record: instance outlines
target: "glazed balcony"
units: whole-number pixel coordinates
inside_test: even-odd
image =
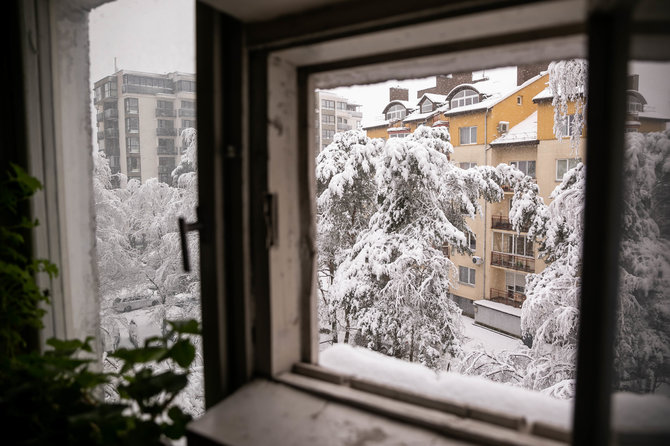
[[[156,129],[157,136],[177,136],[177,129],[175,128],[169,128],[164,127],[160,128]]]
[[[510,231],[514,230],[512,224],[508,218],[501,215],[493,215],[492,218],[491,228],[494,229],[506,230]],[[528,232],[529,228],[527,225],[521,227],[521,232]]]
[[[531,257],[521,256],[507,253],[495,252],[491,252],[491,265],[503,268],[516,270],[525,272],[534,273],[535,271],[535,259]]]
[[[512,306],[516,308],[521,308],[523,303],[526,299],[526,295],[522,293],[516,292],[509,290],[503,290],[491,288],[490,291],[490,301],[501,303]]]

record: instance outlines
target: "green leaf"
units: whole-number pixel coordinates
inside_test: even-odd
[[[110,354],[109,356],[118,358],[124,361],[124,365],[121,371],[121,373],[131,369],[136,364],[160,360],[166,353],[167,349],[163,347],[143,347],[141,348],[133,349],[121,348]]]
[[[195,358],[196,352],[195,348],[188,339],[183,339],[174,344],[170,350],[168,351],[167,356],[173,359],[177,364],[183,368],[187,368],[191,364]]]
[[[191,319],[186,321],[166,321],[172,328],[172,330],[180,334],[196,334],[194,335],[200,334],[200,330],[199,323],[195,320]]]

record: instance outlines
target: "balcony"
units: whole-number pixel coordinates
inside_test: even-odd
[[[512,306],[516,308],[521,308],[522,304],[526,299],[526,295],[522,293],[516,292],[509,290],[502,290],[491,288],[490,291],[490,301],[501,303]]]
[[[344,131],[351,130],[351,125],[346,124],[342,124],[338,123],[337,126],[337,130],[340,131]]]
[[[108,109],[104,110],[104,118],[107,119],[118,119],[118,109],[114,108],[110,109]]]
[[[491,228],[494,229],[506,230],[510,231],[514,230],[511,223],[508,218],[501,215],[495,216],[495,214],[492,218]],[[528,232],[529,228],[527,225],[521,227],[521,232]]]
[[[175,147],[170,147],[158,146],[157,149],[157,154],[160,155],[177,155],[177,148]]]
[[[96,121],[99,123],[103,120],[104,114],[101,112],[100,112],[96,114]]]
[[[167,109],[157,108],[155,111],[155,116],[158,117],[176,117],[176,113],[174,109]]]
[[[157,136],[177,136],[177,129],[175,128],[157,128],[156,131]]]
[[[530,257],[520,256],[508,253],[492,252],[491,255],[491,265],[503,268],[516,270],[531,273],[535,273],[535,259]]]
[[[175,168],[175,166],[171,166],[159,165],[158,168],[158,173],[161,174],[171,174],[171,173]]]
[[[178,113],[179,117],[195,117],[196,115],[196,113],[195,109],[179,109],[179,111]]]
[[[110,129],[105,129],[105,130],[104,134],[106,138],[117,138],[119,137],[119,133],[118,129],[114,128],[108,128]]]
[[[97,139],[98,141],[104,139],[105,137],[104,131],[98,131],[97,134]]]
[[[362,112],[356,111],[349,111],[350,116],[354,118],[362,118]]]

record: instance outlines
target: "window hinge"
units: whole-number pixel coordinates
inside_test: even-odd
[[[263,210],[266,228],[266,249],[276,245],[277,241],[277,195],[272,193],[267,193],[265,196]]]

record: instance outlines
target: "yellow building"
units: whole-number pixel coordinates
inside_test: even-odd
[[[396,99],[389,102],[384,110],[385,120],[365,128],[368,136],[380,138],[403,137],[413,132],[419,125],[446,126],[450,129],[454,151],[450,159],[462,168],[484,165],[496,166],[501,163],[513,165],[536,180],[545,203],[551,202],[549,195],[560,183],[565,173],[585,159],[586,128],[578,137],[576,144],[571,144],[571,124],[575,110],[575,103],[568,104],[568,116],[562,125],[564,137],[557,139],[554,133],[554,117],[553,96],[548,86],[548,74],[541,73],[526,80],[517,87],[504,92],[491,91],[488,83],[466,83],[455,86],[445,95],[423,93],[414,106],[405,100]],[[494,327],[520,337],[518,325],[518,310],[525,299],[526,274],[542,272],[546,265],[538,256],[536,244],[527,239],[526,232],[517,233],[512,229],[507,215],[511,205],[512,191],[506,191],[503,201],[496,203],[481,203],[484,214],[468,222],[475,235],[470,244],[473,255],[450,252],[450,257],[458,270],[458,285],[451,290],[452,297],[468,316],[477,312],[475,301],[509,305],[509,314],[518,326]],[[629,78],[627,131],[657,131],[665,129],[668,119],[644,109],[647,102],[638,91],[637,76]]]

